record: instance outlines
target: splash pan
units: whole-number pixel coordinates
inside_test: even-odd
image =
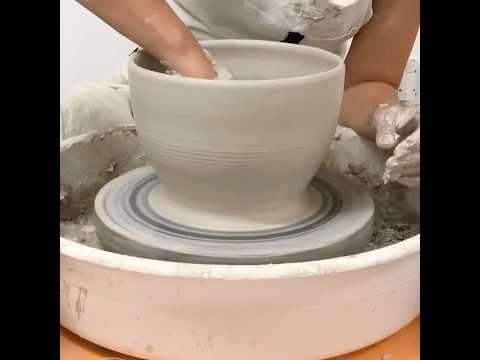
[[[224,265],[183,263],[130,256],[84,245],[65,237],[60,237],[60,318],[63,326],[89,341],[124,354],[151,360],[175,359],[180,360],[199,359],[260,360],[323,359],[347,353],[374,343],[394,333],[414,319],[419,314],[419,263],[420,241],[417,235],[400,242],[376,250],[322,260],[260,265]],[[61,143],[61,220],[87,213],[100,189],[111,181],[146,164],[133,127],[104,133],[83,135]],[[348,162],[360,155],[369,164],[375,163],[357,142],[340,144],[335,151],[336,163],[341,165],[349,153]]]

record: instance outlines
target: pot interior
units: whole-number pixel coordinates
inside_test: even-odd
[[[212,54],[217,61],[231,72],[236,80],[275,80],[317,75],[340,67],[344,61],[335,54],[318,49],[304,46],[263,41],[231,40],[202,41],[203,46]],[[162,73],[166,72],[166,67],[146,52],[142,50],[136,53],[133,62],[140,67],[149,70]]]

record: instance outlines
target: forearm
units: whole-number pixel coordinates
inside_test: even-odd
[[[206,57],[198,43],[188,29],[164,0],[76,0],[116,30],[143,48],[158,59],[164,60],[183,76],[205,78],[215,78],[215,73],[210,62]]]
[[[373,0],[373,15],[369,22],[361,29],[352,42],[346,61],[346,88],[358,83],[368,81],[379,81],[388,83],[394,87],[398,88],[419,28],[419,0]]]
[[[345,91],[339,124],[355,129],[360,135],[373,139],[375,131],[371,125],[372,113],[378,105],[382,103],[394,104],[398,103],[397,91],[419,27],[419,0],[373,0],[373,6],[374,14],[370,22],[363,27],[354,39],[345,62],[346,68]]]

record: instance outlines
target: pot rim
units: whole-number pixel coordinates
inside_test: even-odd
[[[180,77],[166,74],[146,69],[136,64],[135,59],[145,51],[142,49],[133,53],[128,62],[128,68],[129,72],[133,72],[175,84],[189,84],[189,86],[210,87],[218,87],[222,88],[228,86],[229,88],[262,87],[303,84],[318,81],[322,79],[333,77],[344,72],[344,60],[336,54],[322,49],[298,44],[294,44],[261,40],[222,39],[224,40],[209,40],[199,41],[202,46],[214,45],[222,47],[240,47],[248,45],[266,46],[272,48],[290,48],[307,53],[316,53],[337,63],[334,67],[325,71],[308,75],[298,76],[276,79],[248,80],[215,80]]]
[[[110,252],[86,246],[60,236],[60,255],[84,262],[118,270],[157,276],[228,280],[257,280],[308,277],[359,270],[384,264],[402,259],[420,253],[420,233],[412,237],[395,244],[378,249],[352,255],[328,259],[294,263],[255,265],[227,265],[182,263],[141,258]]]

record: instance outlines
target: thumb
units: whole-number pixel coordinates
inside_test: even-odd
[[[396,115],[395,118],[396,132],[402,135],[410,133],[416,129],[419,125],[419,106],[413,105],[407,106],[401,106],[397,107]]]
[[[396,111],[395,107],[390,106],[387,104],[380,104],[374,112],[373,121],[373,125],[376,130],[376,143],[379,148],[384,149],[392,149],[397,143],[400,137],[397,133],[396,116],[397,111]]]

